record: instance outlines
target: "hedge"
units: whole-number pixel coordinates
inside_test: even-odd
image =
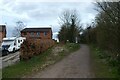
[[[26,39],[21,46],[20,53],[20,58],[23,59],[29,59],[35,55],[41,54],[43,52],[54,45],[55,44],[54,40],[50,39]]]

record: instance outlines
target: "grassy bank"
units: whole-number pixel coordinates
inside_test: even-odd
[[[118,68],[111,66],[109,63],[109,59],[108,61],[109,58],[106,54],[105,56],[105,51],[104,51],[97,47],[92,45],[90,45],[91,52],[92,62],[91,60],[92,64],[92,68],[95,74],[95,77],[98,78],[118,78],[117,69]]]
[[[29,60],[25,61],[21,61],[18,63],[12,66],[7,67],[3,69],[2,76],[4,78],[14,78],[18,77],[16,78],[22,77],[28,75],[34,74],[39,71],[44,69],[46,67],[50,65],[55,63],[71,53],[72,52],[73,52],[79,49],[80,45],[78,44],[70,43],[68,43],[64,45],[58,44],[53,47],[49,49],[43,53],[39,55],[35,56]]]

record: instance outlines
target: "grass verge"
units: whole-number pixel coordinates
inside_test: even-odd
[[[116,67],[113,67],[109,65],[108,59],[107,56],[106,58],[104,54],[105,52],[97,47],[92,45],[90,45],[91,53],[91,57],[92,61],[91,59],[92,65],[92,70],[94,71],[96,79],[97,78],[118,78],[117,69]]]
[[[2,77],[5,78],[18,78],[28,75],[34,74],[39,71],[44,69],[46,67],[50,65],[55,63],[71,53],[72,52],[73,52],[79,49],[80,47],[80,45],[78,44],[72,43],[68,43],[64,45],[62,45],[58,44],[53,47],[49,49],[43,53],[39,55],[32,57],[30,60],[26,61],[21,61],[14,65],[7,67],[2,70]],[[56,53],[58,55],[53,54],[54,48],[56,47],[61,47],[64,49],[60,49],[62,50]]]

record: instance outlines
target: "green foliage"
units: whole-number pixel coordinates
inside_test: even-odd
[[[67,43],[66,46],[66,48],[70,50],[70,51],[74,51],[80,48],[80,44],[72,43]]]
[[[97,44],[100,48],[109,52],[110,53],[106,53],[108,54],[101,52],[103,53],[99,52],[98,53],[99,57],[102,58],[106,58],[110,64],[110,66],[116,66],[119,73],[120,71],[120,14],[119,16],[120,12],[120,2],[97,2],[96,4],[98,12],[99,12],[97,16],[96,17],[94,24],[95,23],[94,27],[93,25],[89,25],[87,29],[85,30],[84,31],[82,37],[85,39],[86,43],[92,43]]]
[[[95,46],[93,48],[93,45],[90,46],[91,52],[92,61],[91,59],[92,63],[92,70],[94,71],[96,79],[97,78],[119,78],[118,72],[120,71],[117,71],[117,68],[119,67],[113,66],[115,63],[115,61],[110,61],[114,59],[110,59],[112,58],[109,53],[111,52],[107,52]]]

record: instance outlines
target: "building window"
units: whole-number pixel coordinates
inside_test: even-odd
[[[26,32],[24,32],[24,35],[26,35]]]
[[[18,40],[18,43],[20,43],[20,40]]]
[[[40,36],[40,32],[37,32],[36,35],[39,36]]]
[[[33,36],[34,34],[34,32],[31,32],[30,35]]]
[[[48,35],[47,34],[47,32],[44,32],[44,36]]]

